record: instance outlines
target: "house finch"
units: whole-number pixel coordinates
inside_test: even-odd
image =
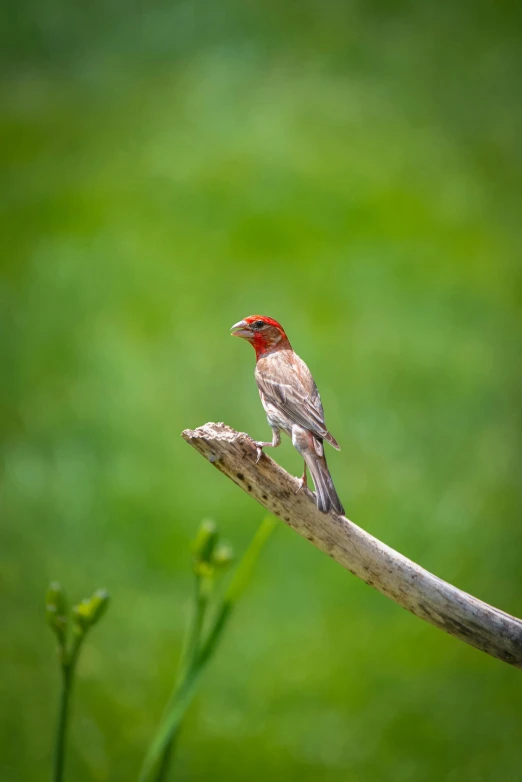
[[[256,353],[256,363],[255,376],[263,406],[273,433],[272,442],[256,442],[258,462],[264,447],[280,445],[280,429],[291,437],[294,446],[304,459],[304,471],[299,483],[298,491],[307,485],[307,467],[309,468],[315,485],[318,509],[325,513],[332,509],[339,514],[344,514],[344,510],[336,492],[324,455],[323,440],[328,441],[336,450],[340,448],[336,440],[326,428],[320,395],[308,367],[293,350],[283,328],[277,321],[265,316],[252,315],[232,326],[232,335],[244,338],[252,344]]]

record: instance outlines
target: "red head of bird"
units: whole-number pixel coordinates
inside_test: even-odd
[[[283,328],[276,320],[266,316],[256,315],[252,315],[235,324],[231,329],[233,336],[237,336],[245,339],[254,347],[257,359],[263,356],[278,350],[291,350],[291,346]]]

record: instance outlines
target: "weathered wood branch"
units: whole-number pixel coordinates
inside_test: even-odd
[[[208,423],[194,431],[184,430],[182,437],[217,468],[267,509],[287,523],[293,529],[354,574],[415,615],[484,652],[518,668],[522,668],[522,621],[462,591],[437,577],[367,533],[343,516],[319,513],[314,497],[308,489],[296,493],[297,480],[266,455],[256,464],[256,446],[246,433],[239,433],[222,423]]]

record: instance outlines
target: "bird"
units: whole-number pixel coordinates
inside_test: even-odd
[[[260,315],[250,315],[231,327],[232,336],[243,338],[253,346],[256,354],[255,376],[261,400],[273,436],[271,442],[255,441],[258,462],[265,447],[278,447],[281,441],[280,432],[285,432],[291,439],[294,446],[304,460],[303,476],[298,481],[298,491],[307,486],[307,468],[309,469],[315,485],[318,510],[326,514],[332,510],[340,515],[344,515],[344,509],[335,489],[327,464],[323,444],[325,440],[336,449],[340,450],[339,444],[326,427],[321,399],[310,370],[302,359],[295,353],[281,324],[272,318]]]

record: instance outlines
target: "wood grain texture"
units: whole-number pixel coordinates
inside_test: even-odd
[[[222,423],[208,423],[194,431],[185,430],[181,436],[219,470],[267,509],[352,573],[418,617],[488,654],[518,668],[522,668],[522,621],[466,593],[437,577],[372,536],[343,516],[319,513],[313,494],[306,489],[296,493],[298,481],[264,453],[257,465],[254,441],[247,434],[238,432]]]

